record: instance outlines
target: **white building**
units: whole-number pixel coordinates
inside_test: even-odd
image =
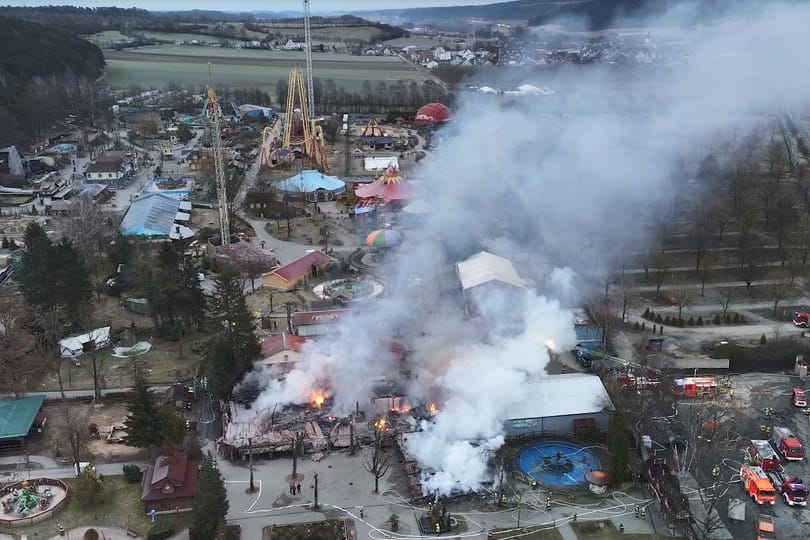
[[[110,345],[110,326],[99,328],[78,336],[68,337],[60,340],[60,353],[62,357],[76,357],[81,355],[89,349],[103,349]]]
[[[608,430],[610,415],[614,408],[609,396],[600,378],[596,375],[579,373],[544,376],[531,384],[525,394],[531,397],[519,402],[510,412],[510,418],[504,422],[504,428],[507,438],[545,433],[564,434],[576,433],[580,428],[597,428],[604,433]]]
[[[368,172],[383,172],[392,166],[398,170],[399,168],[398,158],[395,156],[377,156],[375,157],[368,157],[364,158],[364,169]]]

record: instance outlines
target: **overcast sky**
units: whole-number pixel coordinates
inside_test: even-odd
[[[297,10],[302,8],[302,0],[233,0],[229,1],[201,0],[188,1],[178,0],[157,0],[111,1],[98,0],[70,1],[22,1],[7,0],[0,2],[4,5],[19,6],[56,5],[74,5],[88,7],[103,7],[107,6],[126,7],[136,7],[152,10],[176,10],[207,9],[225,11],[248,11],[262,10],[266,11]],[[499,3],[495,0],[311,0],[311,8],[312,12],[370,9],[389,9],[412,7],[461,5],[475,5]]]

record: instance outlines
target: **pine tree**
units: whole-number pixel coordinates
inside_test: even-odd
[[[147,449],[150,456],[153,447],[163,443],[165,435],[165,428],[162,415],[153,395],[150,391],[145,380],[141,376],[137,376],[131,393],[127,403],[128,414],[124,423],[127,433],[125,443],[128,445]]]
[[[213,538],[218,538],[224,527],[229,506],[223,480],[213,457],[208,453],[201,463],[197,491],[192,512],[189,534],[190,540],[209,540]]]
[[[222,336],[215,336],[208,344],[204,357],[209,388],[212,394],[219,399],[226,400],[230,397],[234,387],[240,377],[237,371],[232,348],[225,340]]]
[[[184,441],[186,433],[185,424],[185,420],[179,416],[171,406],[163,406],[160,411],[161,421],[163,425],[163,439],[161,442],[162,445],[172,447],[178,447],[182,445]]]
[[[53,257],[56,265],[53,271],[54,277],[59,286],[58,293],[59,304],[63,306],[66,315],[69,321],[79,323],[87,319],[88,309],[92,302],[93,292],[89,270],[79,252],[70,240],[63,238],[60,243],[53,246]]]
[[[22,256],[19,278],[22,291],[28,303],[45,311],[57,305],[57,284],[53,278],[52,273],[54,269],[53,258],[53,245],[44,230],[36,223],[30,223],[26,229],[24,235],[24,241],[26,249]]]

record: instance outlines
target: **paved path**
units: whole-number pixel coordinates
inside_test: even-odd
[[[94,389],[80,389],[78,390],[64,390],[64,399],[92,398],[94,395]],[[63,399],[62,392],[57,391],[31,392],[25,395],[44,395],[46,400],[51,399]],[[118,388],[108,388],[100,390],[102,397],[109,394],[114,394],[130,392],[133,388],[129,387],[120,387]],[[151,391],[158,393],[163,393],[170,387],[167,385],[150,386]]]
[[[97,531],[101,540],[130,540],[143,538],[140,536],[133,537],[127,535],[126,531],[123,529],[108,527],[81,527],[69,530],[65,536],[61,535],[53,536],[50,540],[80,540],[84,538],[84,533],[91,528]]]

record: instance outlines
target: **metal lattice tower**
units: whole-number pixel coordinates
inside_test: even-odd
[[[226,185],[222,152],[221,131],[221,126],[220,122],[222,115],[216,92],[211,85],[211,65],[209,61],[209,86],[207,94],[207,110],[211,139],[216,183],[220,225],[221,245],[228,245],[230,241],[230,223]]]
[[[307,97],[309,113],[314,119],[316,114],[315,107],[313,79],[312,52],[310,13],[310,7],[309,0],[303,0],[304,6],[304,25],[305,45],[306,67]]]

